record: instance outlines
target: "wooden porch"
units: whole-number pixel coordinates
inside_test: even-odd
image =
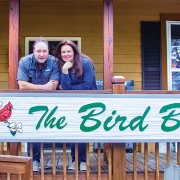
[[[94,152],[91,152],[90,155],[90,173],[95,174],[99,173],[98,172],[98,154]],[[49,173],[52,172],[52,153],[50,152],[45,152],[44,155],[44,165],[45,165],[50,168],[47,169],[44,169],[45,173]],[[133,172],[133,153],[126,153],[126,173],[128,174],[132,174]],[[140,173],[144,173],[144,169],[145,165],[144,160],[144,153],[139,153],[138,151],[137,156],[137,172]],[[58,173],[63,172],[63,153],[61,152],[56,152],[56,172]],[[148,153],[148,171],[151,172],[155,171],[156,169],[155,153]],[[159,156],[159,170],[160,172],[164,172],[164,167],[166,164],[166,153],[160,153]],[[104,174],[108,174],[108,162],[103,160],[103,153],[101,153],[101,173]],[[173,152],[170,155],[170,159],[171,165],[177,165],[177,153]],[[67,169],[68,173],[72,173],[72,171],[68,171],[68,167],[71,163],[71,157],[70,152],[67,152]],[[40,174],[40,172],[34,172],[34,174]]]
[[[67,151],[66,156],[67,177],[64,177],[63,172],[63,154],[62,150],[57,150],[55,154],[56,160],[56,174],[53,173],[53,155],[52,151],[47,150],[49,151],[44,151],[44,165],[49,168],[42,170],[44,171],[44,175],[43,179],[47,180],[54,179],[69,179],[67,180],[75,179],[75,172],[73,171],[68,171],[68,166],[70,165],[71,161],[71,157],[70,152]],[[155,178],[156,166],[156,154],[154,153],[148,153],[148,158],[147,156],[148,162],[148,177],[144,177],[146,176],[145,171],[145,155],[146,154],[137,152],[137,179],[139,180],[143,180],[147,178],[150,180],[154,180]],[[90,175],[89,173],[90,179],[94,180],[98,179],[109,179],[108,172],[108,165],[107,161],[104,161],[104,157],[103,153],[100,153],[101,160],[100,164],[102,165],[98,173],[98,153],[92,152],[90,152],[89,161],[90,159]],[[133,178],[133,171],[134,167],[133,164],[134,162],[133,153],[126,153],[126,180],[132,180]],[[167,166],[167,157],[166,153],[159,153],[159,179],[163,180],[164,178],[164,168],[166,164]],[[177,153],[171,151],[170,156],[170,164],[172,165],[176,165],[177,163]],[[38,180],[42,179],[42,174],[41,170],[38,172],[33,172],[33,179]],[[86,179],[87,175],[87,172],[80,172],[79,170],[78,175],[78,179]],[[5,174],[0,174],[0,178],[1,180],[5,180],[7,178]],[[11,179],[13,180],[17,178],[17,176],[12,174],[11,175]],[[26,153],[22,153],[23,156],[27,156]]]

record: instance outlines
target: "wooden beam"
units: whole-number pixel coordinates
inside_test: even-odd
[[[112,88],[112,84],[111,80],[113,76],[113,0],[103,0],[104,14],[104,61],[103,59],[104,63],[103,78],[103,82],[104,90],[111,90]]]
[[[19,6],[20,0],[10,0],[9,13],[9,89],[18,89],[17,81],[16,78],[18,66],[19,52]]]
[[[20,0],[10,0],[9,13],[9,89],[18,89],[17,81],[16,78],[18,66],[19,52],[19,8]],[[10,143],[10,151],[11,155],[17,155],[18,153],[18,143]]]

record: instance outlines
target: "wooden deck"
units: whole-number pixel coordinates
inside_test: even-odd
[[[56,151],[56,172],[53,173],[52,164],[52,151],[45,151],[44,154],[44,165],[48,166],[48,168],[44,170],[44,175],[41,174],[41,171],[33,173],[33,179],[36,180],[41,180],[43,175],[43,180],[50,180],[54,179],[63,180],[63,160],[62,151]],[[97,153],[93,152],[91,153],[90,154],[90,179],[95,180],[103,179],[104,180],[108,180],[108,164],[107,162],[103,160],[103,153],[101,153],[101,174],[102,175],[98,174],[98,162]],[[145,178],[145,174],[144,169],[145,165],[144,160],[144,154],[141,153],[137,153],[137,179],[140,180],[144,180]],[[149,153],[148,156],[148,180],[155,180],[155,171],[156,167],[155,158],[155,154],[153,153]],[[132,180],[133,178],[133,153],[126,153],[126,180]],[[166,164],[166,154],[160,152],[159,157],[159,180],[164,180],[164,168]],[[174,164],[177,165],[177,153],[172,152],[170,156],[170,164]],[[67,171],[67,175],[65,179],[72,180],[76,179],[76,176],[74,171]],[[65,158],[67,159],[66,164],[68,170],[68,167],[71,163],[71,158],[70,151],[66,153],[67,157]],[[79,179],[81,180],[85,180],[87,175],[86,176],[86,172],[79,172]],[[7,176],[4,174],[0,173],[0,180],[6,180]],[[16,180],[18,179],[17,175],[15,175],[11,174],[11,180]],[[24,152],[22,156],[27,156]]]
[[[96,174],[97,172],[98,167],[97,158],[97,153],[92,152],[91,154],[90,152],[90,172]],[[133,172],[133,153],[126,153],[126,173],[129,174],[129,173],[132,174]],[[46,169],[45,168],[45,173],[48,172],[52,172],[52,153],[50,152],[45,152],[44,157],[44,164],[48,166],[50,168]],[[144,154],[140,153],[137,153],[137,172],[139,173],[143,173],[145,165],[144,164]],[[155,158],[155,154],[153,153],[149,153],[148,156],[148,171],[150,172],[155,171],[156,167]],[[62,172],[63,168],[62,157],[62,152],[56,152],[56,172]],[[159,168],[160,172],[164,172],[164,167],[166,164],[166,154],[164,153],[160,153],[159,156]],[[103,174],[107,174],[108,172],[108,164],[107,162],[103,160],[103,153],[101,153],[101,173]],[[177,154],[175,153],[171,153],[171,164],[173,164],[177,165]],[[68,170],[68,167],[71,163],[71,157],[70,152],[67,152],[67,160],[66,165]]]

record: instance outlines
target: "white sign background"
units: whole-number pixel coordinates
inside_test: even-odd
[[[21,122],[22,124],[23,133],[17,132],[14,137],[7,126],[5,122],[0,122],[0,142],[168,142],[180,141],[180,128],[172,132],[165,132],[161,130],[161,125],[163,121],[162,116],[167,116],[172,109],[164,113],[158,113],[163,106],[174,103],[179,103],[180,99],[180,95],[160,94],[150,94],[146,95],[134,94],[133,95],[127,94],[93,94],[49,93],[0,93],[0,99],[3,103],[1,109],[10,101],[13,106],[12,115],[7,121],[11,123],[14,122],[18,123]],[[95,118],[101,121],[101,126],[93,132],[85,132],[81,131],[80,126],[83,120],[80,116],[87,115],[92,109],[91,109],[86,112],[78,113],[79,109],[86,104],[94,103],[99,102],[105,104],[106,108],[105,112],[92,118]],[[105,121],[109,116],[113,117],[112,121],[109,126],[113,124],[118,115],[128,117],[124,125],[124,126],[129,124],[132,119],[138,116],[142,116],[148,106],[152,107],[143,122],[143,126],[149,125],[142,133],[138,128],[132,131],[129,127],[123,131],[118,130],[121,122],[118,122],[111,130],[107,131],[104,130],[103,125]],[[57,121],[60,117],[65,116],[67,125],[62,129],[57,129],[56,126],[54,128],[44,127],[44,120],[41,124],[41,127],[36,131],[36,126],[39,120],[44,113],[44,111],[36,112],[32,114],[28,113],[30,108],[35,106],[47,106],[49,110],[47,116],[54,107],[58,105],[58,108],[51,118],[55,117]],[[93,121],[88,121],[85,125],[90,126],[95,124]],[[168,125],[172,126],[176,124],[171,120]],[[180,113],[180,109],[176,108],[176,113]],[[116,110],[116,114],[112,115],[112,110]],[[174,117],[180,121],[180,115]],[[101,111],[97,107],[96,112]]]

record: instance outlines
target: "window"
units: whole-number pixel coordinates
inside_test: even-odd
[[[60,41],[64,39],[72,40],[73,42],[77,44],[77,45],[81,52],[81,37],[42,37],[45,39],[49,42],[49,49],[50,47],[49,54],[53,55],[52,54],[53,49],[57,46]],[[40,37],[25,37],[25,55],[31,54],[33,51],[33,46],[34,42]]]
[[[180,90],[180,21],[166,21],[166,26],[167,34],[166,32],[167,38],[166,36],[167,42],[167,78],[168,90]]]

